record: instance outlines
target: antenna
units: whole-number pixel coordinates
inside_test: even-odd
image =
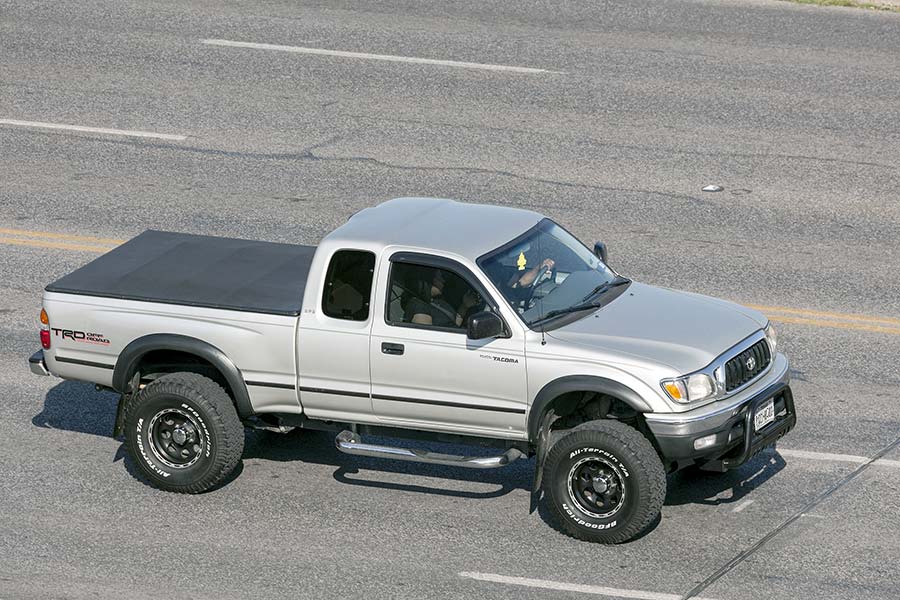
[[[545,334],[543,318],[544,311],[543,310],[543,296],[540,299],[540,313],[539,318],[541,337],[541,344],[542,346],[546,345],[546,341]]]
[[[539,297],[539,318],[541,337],[541,346],[546,345],[545,331],[543,319],[544,317],[543,302],[544,296]],[[536,285],[538,281],[550,270],[545,266],[539,270],[538,274],[532,283],[532,285]]]

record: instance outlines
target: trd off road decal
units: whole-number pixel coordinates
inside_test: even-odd
[[[56,328],[51,328],[55,336],[64,339],[69,339],[73,341],[87,343],[103,345],[109,345],[110,341],[102,334],[98,333]]]

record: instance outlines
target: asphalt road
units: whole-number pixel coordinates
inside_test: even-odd
[[[0,4],[0,509],[0,598],[231,598],[628,597],[667,600],[693,594],[716,599],[893,599],[900,596],[900,409],[896,361],[900,339],[900,15],[759,1],[557,3],[288,2],[7,2]],[[648,536],[614,548],[570,540],[528,509],[531,461],[487,474],[340,456],[327,435],[250,433],[239,476],[217,491],[193,498],[152,491],[127,474],[121,444],[110,437],[116,399],[85,384],[31,376],[24,359],[38,347],[36,320],[42,286],[146,228],[312,243],[360,208],[402,195],[430,195],[535,208],[560,221],[583,239],[607,241],[613,266],[632,278],[766,307],[792,360],[800,425],[772,452],[727,475],[673,474],[662,519]],[[207,39],[472,63],[455,65],[208,44]],[[24,126],[13,121],[145,132],[154,138]],[[725,186],[721,193],[700,192],[707,183]]]

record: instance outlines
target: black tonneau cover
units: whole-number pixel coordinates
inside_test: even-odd
[[[47,286],[46,291],[84,295],[293,316],[299,315],[308,273],[315,247],[148,230],[68,275]]]

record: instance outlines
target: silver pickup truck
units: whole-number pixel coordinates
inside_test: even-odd
[[[218,484],[237,466],[243,450],[245,425],[334,431],[336,447],[344,453],[474,468],[493,468],[533,456],[536,469],[531,503],[546,502],[564,531],[583,540],[617,544],[641,534],[661,513],[668,473],[692,465],[720,471],[736,467],[789,431],[796,422],[787,358],[778,352],[775,332],[763,314],[728,302],[633,282],[610,269],[602,242],[589,249],[554,221],[531,211],[426,198],[400,198],[358,212],[315,247],[148,231],[46,287],[41,314],[41,350],[29,358],[33,373],[91,382],[121,394],[114,435],[124,435],[128,453],[145,481],[172,492],[200,493]],[[458,455],[422,450],[422,439],[481,447]],[[366,435],[398,440],[390,446],[363,441]]]

